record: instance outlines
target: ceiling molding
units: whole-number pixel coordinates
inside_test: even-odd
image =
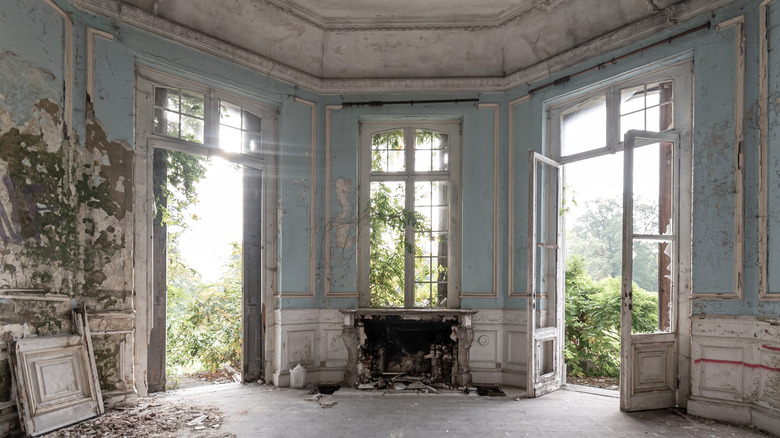
[[[435,23],[428,18],[409,16],[379,17],[360,17],[352,19],[336,19],[325,17],[291,0],[256,0],[325,31],[341,32],[358,31],[414,31],[437,30],[459,30],[474,31],[499,28],[518,19],[531,10],[540,6],[518,6],[506,12],[492,16],[477,15],[437,16]],[[560,2],[560,0],[545,0],[541,6],[551,7]]]
[[[342,94],[403,93],[473,93],[502,92],[553,76],[557,72],[583,61],[604,55],[614,50],[639,42],[653,34],[669,29],[680,23],[730,3],[735,0],[689,0],[670,7],[662,11],[530,66],[501,77],[435,78],[411,78],[403,79],[381,78],[360,79],[340,78],[321,78],[173,22],[117,0],[72,0],[76,6],[124,23],[259,72],[288,83],[325,95]]]

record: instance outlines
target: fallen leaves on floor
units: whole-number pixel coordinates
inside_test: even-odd
[[[569,384],[586,386],[614,390],[619,390],[619,384],[617,378],[613,377],[587,376],[578,377],[574,376],[567,376],[567,383]]]
[[[113,409],[101,416],[54,432],[46,437],[64,438],[81,437],[168,437],[177,436],[219,438],[232,438],[236,435],[219,431],[224,418],[218,408],[212,407],[195,406],[182,399],[176,400],[166,399],[164,393],[147,398],[140,398],[137,407]]]

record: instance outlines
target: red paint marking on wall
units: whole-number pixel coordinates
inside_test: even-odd
[[[758,364],[752,364],[741,361],[726,360],[714,359],[701,358],[696,360],[693,362],[697,364],[701,362],[720,364],[739,365],[747,367],[753,369],[764,369],[769,371],[780,372],[780,368],[772,367],[764,365]]]
[[[762,345],[762,349],[763,348],[770,350],[776,351],[780,351],[780,347],[775,347],[767,345]]]

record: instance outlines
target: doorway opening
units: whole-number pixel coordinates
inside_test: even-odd
[[[159,194],[156,204],[161,230],[165,235],[165,242],[161,237],[154,242],[165,246],[165,286],[166,291],[165,340],[165,371],[166,389],[241,381],[241,351],[243,274],[243,190],[241,166],[217,157],[207,159],[201,155],[158,149],[155,153],[155,175],[155,185]]]
[[[620,390],[622,294],[623,283],[629,277],[632,307],[629,333],[636,334],[667,332],[671,330],[671,247],[663,236],[672,229],[672,144],[662,142],[646,142],[633,150],[632,182],[631,203],[626,204],[624,173],[625,159],[622,141],[615,147],[593,154],[585,154],[564,164],[564,202],[563,213],[565,280],[565,359],[567,367],[567,383]],[[655,132],[672,129],[671,80],[623,88],[614,92],[620,117],[610,121],[624,134],[648,130]],[[606,138],[602,134],[612,130],[607,113],[607,98],[599,97],[563,114],[561,126],[562,149],[577,147],[574,153],[588,151],[587,138],[596,142],[589,147],[605,144]],[[632,243],[629,252],[631,276],[626,277],[625,232],[630,233]],[[626,228],[626,205],[630,206],[630,226]],[[607,125],[605,131],[593,129]]]

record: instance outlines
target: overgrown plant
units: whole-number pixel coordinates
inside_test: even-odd
[[[424,218],[421,214],[405,209],[401,199],[394,197],[389,188],[383,184],[375,186],[372,192],[369,205],[370,227],[370,257],[369,281],[371,292],[371,306],[376,307],[404,307],[405,262],[407,254],[414,257],[415,273],[418,278],[423,278],[431,273],[431,267],[420,258],[422,250],[417,244],[408,242],[405,233],[407,226],[411,226],[417,233],[429,231]],[[429,298],[420,296],[416,301],[422,302]]]
[[[615,277],[607,277],[597,282],[585,271],[585,259],[580,256],[573,256],[567,259],[565,280],[566,286],[566,309],[565,313],[566,325],[565,335],[566,339],[564,352],[568,373],[575,376],[592,375],[617,377],[620,369],[621,278]],[[633,309],[632,330],[636,333],[645,333],[658,331],[658,302],[656,293],[646,291],[633,282]]]
[[[199,276],[189,283],[190,287],[184,299],[177,302],[170,301],[176,296],[169,293],[168,305],[170,310],[167,329],[168,343],[168,366],[195,366],[200,365],[211,371],[221,368],[226,364],[238,369],[240,365],[241,353],[241,327],[242,311],[241,307],[242,285],[242,245],[234,241],[231,256],[218,282],[207,286],[200,283]],[[179,280],[183,280],[180,276],[176,276]]]

